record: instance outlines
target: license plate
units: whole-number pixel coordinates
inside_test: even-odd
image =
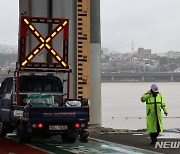
[[[49,130],[67,130],[67,125],[49,125]]]

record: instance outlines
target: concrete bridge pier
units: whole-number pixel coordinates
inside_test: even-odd
[[[100,125],[101,125],[102,121],[101,123],[101,75],[100,62],[101,40],[100,20],[100,0],[90,0],[90,23],[90,68],[90,74],[91,78],[90,80],[91,86],[90,84],[91,89],[90,94],[91,94],[90,98],[91,104],[90,113],[91,117],[91,124]]]

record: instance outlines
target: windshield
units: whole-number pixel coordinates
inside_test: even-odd
[[[24,106],[28,104],[31,106],[38,107],[55,107],[62,106],[63,104],[63,86],[61,81],[58,77],[52,76],[21,76],[20,79],[20,101],[20,105],[22,105]]]
[[[61,92],[61,93],[63,92],[63,88],[61,80],[57,77],[53,76],[22,76],[20,79],[20,92]]]

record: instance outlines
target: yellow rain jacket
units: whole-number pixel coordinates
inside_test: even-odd
[[[164,131],[163,130],[162,117],[161,113],[161,109],[163,109],[164,113],[167,113],[167,109],[163,98],[161,94],[159,93],[158,92],[156,97],[152,97],[154,96],[152,94],[148,92],[149,93],[145,93],[141,98],[141,101],[144,102],[146,102],[146,116],[147,116],[146,120],[147,126],[147,130],[149,133],[153,133],[157,132],[157,121],[159,122],[160,132]]]

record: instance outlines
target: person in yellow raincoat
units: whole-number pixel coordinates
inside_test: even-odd
[[[155,144],[157,141],[157,137],[159,134],[159,133],[163,131],[162,117],[161,113],[161,109],[163,110],[165,115],[167,116],[168,114],[168,112],[163,98],[161,93],[159,93],[159,89],[157,85],[156,84],[152,84],[151,89],[141,97],[141,100],[142,102],[146,102],[146,116],[147,116],[146,120],[147,126],[147,130],[150,134],[151,140],[151,144]]]

